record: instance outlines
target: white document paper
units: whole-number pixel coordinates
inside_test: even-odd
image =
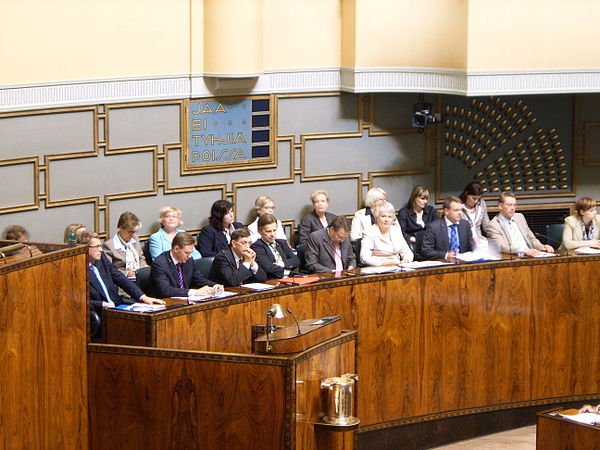
[[[216,295],[203,295],[184,297],[171,297],[174,299],[181,300],[185,300],[191,302],[201,302],[210,300],[214,299],[223,298],[235,295],[237,293],[225,291],[221,293]]]
[[[413,269],[428,268],[447,265],[451,265],[454,264],[450,262],[436,261],[412,261],[414,262],[407,263],[403,263],[402,267],[405,269]]]
[[[498,256],[481,251],[475,251],[473,252],[467,252],[459,254],[455,256],[456,259],[465,262],[480,262],[500,260],[503,259]]]
[[[539,252],[541,253],[533,257],[537,258],[541,258],[554,257],[558,256],[557,254],[553,253],[543,252]]]
[[[374,274],[387,273],[399,271],[401,270],[399,266],[372,266],[368,267],[365,267],[360,269],[362,275]]]
[[[259,291],[262,290],[267,290],[272,289],[276,286],[273,285],[261,283],[250,283],[246,284],[242,284],[241,287]]]
[[[573,421],[585,424],[592,425],[600,424],[600,414],[590,413],[579,413],[581,414],[571,415],[559,414],[560,416]]]
[[[600,249],[598,249],[590,247],[581,247],[574,250],[574,252],[581,254],[592,255],[596,254],[600,254]]]

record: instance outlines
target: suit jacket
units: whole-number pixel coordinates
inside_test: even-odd
[[[312,232],[320,230],[325,228],[316,213],[313,211],[302,218],[299,226],[298,239],[297,243],[300,244],[306,242]],[[328,226],[336,216],[336,215],[325,211],[325,216]]]
[[[421,252],[422,257],[427,260],[433,260],[444,259],[446,255],[450,250],[450,246],[445,217],[443,217],[431,223],[427,228],[424,234]],[[459,244],[459,252],[463,253],[474,250],[475,246],[470,224],[467,220],[461,219],[458,224]]]
[[[424,230],[432,222],[438,218],[434,208],[430,205],[427,205],[423,211],[423,215],[422,218],[425,225],[423,228],[416,220],[416,213],[412,208],[406,207],[401,208],[398,214],[397,218],[405,239],[407,241],[416,233]]]
[[[561,249],[572,250],[589,245],[589,241],[583,240],[582,221],[578,215],[573,215],[565,218],[565,225],[563,229],[563,233]],[[592,239],[599,239],[600,235],[600,217],[597,216],[593,221],[594,233],[593,231]]]
[[[125,274],[126,274],[126,252],[121,243],[119,237],[116,235],[104,242],[103,247],[104,253],[115,267]],[[138,238],[136,236],[133,245],[134,250],[138,253],[140,268],[148,265],[146,261]]]
[[[106,255],[102,254],[101,259],[93,264],[97,269],[106,287],[111,299],[116,306],[120,305],[123,301],[118,292],[119,286],[137,302],[144,293],[136,284],[130,280],[121,272],[112,265]],[[89,280],[89,285],[90,299],[93,307],[99,314],[102,310],[102,302],[107,300],[104,295],[103,290],[96,276],[92,272],[90,267]]]
[[[165,232],[163,228],[160,228],[159,230],[151,235],[149,239],[149,251],[152,261],[165,251],[170,251],[172,244],[172,238]],[[195,260],[201,258],[201,255],[195,248],[191,257]],[[183,232],[186,230],[180,229],[176,229],[177,233]]]
[[[322,230],[314,231],[309,237],[306,243],[305,258],[305,264],[308,271],[312,273],[329,272],[336,268],[333,244],[327,229],[323,228]],[[340,245],[341,258],[344,270],[356,267],[356,259],[349,236]]]
[[[351,233],[350,237],[352,241],[363,238],[363,233],[368,229],[375,223],[375,219],[370,208],[364,208],[355,212],[351,225]],[[395,217],[393,225],[395,227],[399,227],[399,223]]]
[[[229,243],[223,231],[216,228],[211,225],[208,225],[202,229],[200,234],[197,237],[197,248],[202,256],[216,256],[219,251],[229,245]],[[244,226],[241,222],[234,222],[233,225],[234,229],[240,228]]]
[[[256,275],[242,263],[237,268],[236,257],[229,246],[223,249],[215,256],[209,276],[210,279],[225,286],[238,286],[245,283],[258,282],[263,282],[267,280],[267,275],[263,269],[259,266]]]
[[[284,269],[292,271],[297,270],[300,263],[299,259],[290,248],[286,240],[278,239],[275,240],[278,250],[282,257],[284,263],[284,267],[281,267],[275,264],[275,258],[268,244],[261,238],[256,241],[251,247],[256,253],[256,260],[258,264],[266,273],[269,279],[274,279],[284,277]]]
[[[381,266],[384,260],[391,256],[385,252],[395,253],[399,251],[403,260],[412,261],[414,256],[404,237],[400,228],[392,226],[390,228],[390,237],[392,245],[390,246],[388,241],[383,236],[377,224],[373,224],[364,231],[361,243],[361,250],[360,255],[362,263],[371,266]],[[382,251],[378,256],[377,250]],[[372,249],[376,249],[374,252]]]
[[[491,241],[498,251],[502,253],[517,253],[519,249],[515,248],[512,244],[509,233],[497,215],[490,222],[486,230],[489,241]],[[538,240],[530,229],[524,216],[520,213],[515,213],[513,218],[522,234],[528,246],[540,250],[544,250],[544,245]]]
[[[182,269],[184,281],[184,288],[179,288],[179,281],[178,272],[170,255],[170,251],[166,251],[157,257],[152,263],[150,274],[151,295],[157,298],[180,297],[187,297],[189,289],[193,289],[202,287],[206,285],[213,286],[215,283],[206,279],[196,268],[196,264],[192,258],[182,265]]]

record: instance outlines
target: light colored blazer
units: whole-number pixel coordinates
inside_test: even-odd
[[[564,225],[561,249],[565,248],[568,250],[572,250],[589,245],[589,241],[583,240],[582,222],[578,215],[573,215],[565,218],[565,227]],[[592,238],[595,239],[600,239],[600,217],[597,216],[593,221],[594,232]]]
[[[160,228],[159,230],[151,235],[149,239],[149,250],[152,260],[156,259],[160,254],[171,249],[172,242],[172,238],[165,232],[163,228]],[[191,257],[195,260],[202,258],[199,252],[195,247]],[[183,232],[186,230],[180,229],[176,229],[177,233]]]
[[[104,242],[103,247],[104,253],[115,267],[125,274],[126,274],[126,252],[117,235],[110,239]],[[148,266],[146,261],[138,238],[134,235],[133,242],[134,250],[138,253],[139,257],[140,268]]]
[[[252,223],[247,226],[248,231],[250,232],[251,238],[253,243],[261,237],[258,231],[258,216]],[[276,239],[282,239],[287,240],[287,237],[283,228],[281,220],[277,220]]]
[[[498,251],[502,253],[517,253],[518,249],[512,247],[509,233],[500,220],[498,214],[490,222],[486,230],[488,236],[488,240],[493,243]],[[514,217],[513,217],[527,244],[531,248],[544,251],[544,245],[538,240],[530,229],[524,216],[520,213],[515,213]]]
[[[463,204],[463,218],[469,222],[471,226],[472,234],[476,244],[478,244],[482,240],[486,240],[482,233],[482,232],[486,231],[489,225],[490,221],[487,210],[487,206],[485,200],[481,199],[479,203],[476,207],[473,215],[468,211]]]
[[[381,266],[384,260],[389,257],[391,253],[399,252],[403,260],[409,262],[413,261],[414,256],[403,235],[399,226],[395,226],[390,227],[391,246],[383,237],[377,224],[372,224],[365,231],[362,236],[360,258],[362,263],[371,266]],[[371,249],[377,249],[374,251]]]
[[[352,241],[362,238],[365,231],[373,225],[371,222],[371,216],[366,215],[366,207],[355,212],[351,225],[351,231],[350,236]],[[401,228],[396,217],[393,224],[394,227]]]

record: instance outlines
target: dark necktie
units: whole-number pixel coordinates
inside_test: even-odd
[[[459,253],[460,248],[459,246],[458,229],[458,225],[456,224],[452,224],[451,227],[451,236],[450,243],[451,251],[456,252],[454,253]]]
[[[178,274],[179,289],[180,288],[185,288],[183,273],[182,268],[182,263],[177,263],[176,266]]]

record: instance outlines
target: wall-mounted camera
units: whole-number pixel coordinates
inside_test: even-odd
[[[441,113],[432,113],[432,104],[424,102],[422,95],[419,95],[419,101],[413,106],[413,114],[411,122],[412,127],[417,128],[417,132],[423,132],[428,125],[439,123],[441,120]]]

